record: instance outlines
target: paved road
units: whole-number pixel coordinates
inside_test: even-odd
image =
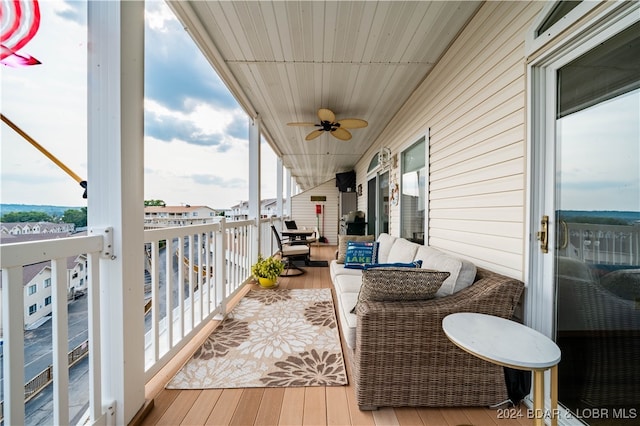
[[[48,321],[36,329],[25,331],[25,383],[33,378],[52,364],[52,321]],[[68,347],[69,351],[88,339],[87,306],[87,297],[83,297],[69,302],[68,307],[69,343]],[[3,357],[0,357],[0,398],[3,398]]]
[[[34,330],[25,331],[25,382],[29,381],[52,364],[52,322],[49,321]],[[74,418],[83,415],[88,407],[88,357],[84,359],[70,369],[70,417],[72,424],[80,418]],[[76,300],[70,301],[68,305],[69,325],[69,351],[88,339],[87,304],[87,298],[84,296]],[[51,424],[53,411],[52,404],[52,387],[48,386],[25,406],[26,423],[30,425]],[[159,251],[160,269],[159,291],[160,315],[164,317],[166,308],[165,294],[165,248]],[[173,260],[173,286],[174,308],[178,302],[178,267],[179,263],[174,255]],[[3,387],[3,357],[0,357],[0,399],[2,399]],[[145,330],[149,332],[151,325],[151,314],[145,316]],[[174,253],[177,248],[177,241],[173,242]],[[188,283],[185,287],[185,298],[188,294]],[[185,254],[189,248],[185,247]]]

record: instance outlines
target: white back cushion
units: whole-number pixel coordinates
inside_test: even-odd
[[[476,268],[474,264],[466,260],[445,253],[440,253],[423,259],[422,268],[449,272],[450,276],[444,282],[436,294],[436,298],[450,295],[471,285],[474,281],[476,273]]]
[[[419,245],[402,238],[397,238],[394,242],[388,255],[386,263],[395,263],[399,262],[404,263],[408,263],[413,261]],[[379,263],[383,263],[381,260]]]
[[[387,233],[381,233],[377,240],[379,244],[378,251],[378,263],[388,263],[388,257],[393,244],[396,241],[397,237],[392,236]]]

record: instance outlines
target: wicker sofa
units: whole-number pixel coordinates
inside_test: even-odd
[[[364,301],[356,304],[358,295],[358,281],[362,281],[362,271],[344,268],[336,259],[331,262],[331,276],[335,288],[341,331],[345,339],[354,374],[357,403],[362,410],[371,410],[380,407],[424,406],[444,407],[449,406],[486,406],[502,402],[508,398],[502,368],[464,352],[449,341],[443,332],[441,322],[446,315],[457,312],[476,312],[511,318],[524,288],[523,282],[472,265],[468,262],[450,256],[432,248],[421,246],[411,247],[408,241],[382,234],[380,238],[380,262],[414,259],[423,261],[423,268],[446,270],[454,265],[451,279],[469,280],[457,289],[449,283],[449,294],[438,294],[435,299],[420,301],[390,301],[380,302]],[[355,305],[355,314],[350,313]]]

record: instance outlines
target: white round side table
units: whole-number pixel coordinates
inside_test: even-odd
[[[558,395],[557,386],[557,366],[561,357],[560,349],[552,340],[535,330],[519,323],[498,317],[484,314],[466,312],[451,314],[444,318],[442,325],[444,331],[447,336],[454,344],[471,354],[495,364],[521,370],[529,370],[533,372],[533,401],[534,405],[533,416],[534,424],[542,426],[546,417],[550,417],[553,426],[557,426],[558,416],[557,400]],[[547,416],[544,410],[544,372],[550,368],[551,382],[551,407]]]

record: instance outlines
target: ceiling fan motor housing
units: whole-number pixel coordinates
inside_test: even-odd
[[[341,125],[338,123],[333,123],[329,121],[322,121],[321,124],[323,130],[326,131],[335,131]]]

